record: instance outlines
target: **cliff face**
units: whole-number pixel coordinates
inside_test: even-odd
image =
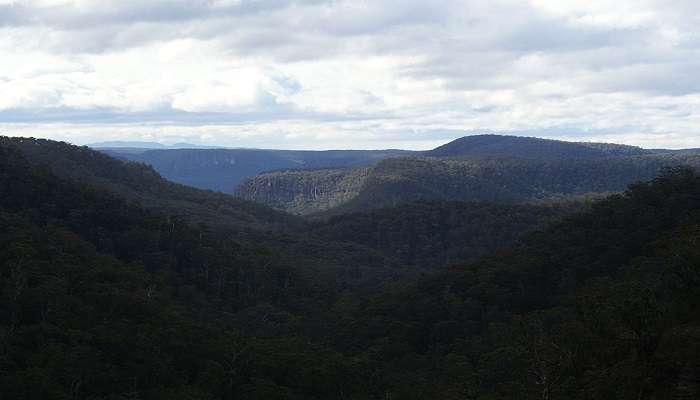
[[[250,178],[237,187],[235,193],[239,197],[268,205],[296,214],[308,214],[313,212],[324,211],[345,203],[359,194],[369,174],[369,168],[359,168],[355,169],[341,169],[302,171],[283,171],[266,173]]]

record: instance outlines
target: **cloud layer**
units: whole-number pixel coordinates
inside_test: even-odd
[[[1,134],[45,136],[81,143],[112,139],[182,141],[241,146],[315,148],[428,147],[471,131],[490,130],[569,139],[614,141],[653,147],[700,147],[700,5],[696,0],[617,0],[558,0],[347,1],[239,0],[0,0],[0,130]]]

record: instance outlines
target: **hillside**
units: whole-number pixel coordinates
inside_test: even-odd
[[[340,325],[336,342],[348,351],[369,356],[375,362],[383,363],[398,398],[419,398],[428,392],[431,398],[538,399],[687,399],[700,397],[700,338],[700,269],[699,235],[700,217],[700,176],[685,168],[667,172],[650,183],[635,185],[625,192],[595,204],[591,210],[532,233],[510,251],[498,253],[471,264],[462,265],[366,301],[348,320],[353,324]]]
[[[320,331],[320,324],[304,322],[308,315],[321,322],[329,304],[334,303],[350,280],[357,280],[369,266],[376,270],[362,287],[378,283],[377,269],[383,269],[384,261],[373,262],[371,252],[349,258],[350,246],[324,242],[322,253],[312,243],[302,244],[303,253],[289,254],[295,243],[290,240],[283,251],[259,242],[175,220],[169,216],[138,207],[105,190],[58,177],[47,169],[32,166],[15,148],[0,146],[0,392],[3,399],[89,399],[334,398],[339,393],[365,394],[375,389],[370,384],[357,387],[352,382],[367,381],[366,373],[353,360],[310,338],[299,339],[299,335],[312,327]],[[353,265],[346,273],[334,263]]]
[[[483,256],[508,247],[516,243],[523,233],[550,222],[581,208],[580,204],[549,206],[523,205],[503,205],[483,203],[448,202],[416,202],[364,212],[342,214],[312,223],[311,230],[315,235],[331,240],[356,243],[379,251],[403,265],[418,267],[422,269],[438,270],[453,264],[474,261]]]
[[[621,191],[631,183],[652,179],[665,167],[683,165],[700,166],[700,156],[695,154],[683,155],[663,155],[625,156],[597,158],[566,158],[540,159],[489,157],[438,158],[432,157],[396,157],[384,160],[364,172],[343,171],[342,188],[328,184],[335,181],[325,176],[336,172],[312,171],[298,171],[262,174],[241,184],[236,192],[239,197],[300,214],[311,214],[328,210],[328,204],[337,204],[330,214],[386,207],[419,200],[462,201],[482,201],[502,203],[557,201],[571,196],[582,197]],[[318,202],[312,194],[317,187],[324,195],[323,202]],[[347,179],[355,174],[361,177],[353,182]],[[303,199],[303,208],[298,207],[299,198]]]
[[[106,188],[127,200],[136,202],[145,208],[159,210],[172,216],[184,218],[191,222],[201,222],[213,225],[237,226],[246,228],[255,227],[274,229],[291,227],[295,225],[294,218],[261,205],[233,198],[222,194],[201,190],[170,182],[162,178],[152,167],[138,163],[126,163],[94,150],[65,143],[33,138],[16,138],[0,137],[0,146],[18,149],[24,156],[28,162],[35,166],[45,166],[58,176],[94,186]]]

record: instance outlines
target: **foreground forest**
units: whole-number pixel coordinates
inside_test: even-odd
[[[700,176],[681,160],[652,179],[596,201],[574,197],[531,204],[524,202],[407,201],[391,207],[336,213],[327,218],[307,220],[220,193],[203,191],[167,182],[152,167],[120,161],[98,152],[53,141],[1,138],[0,149],[0,398],[16,399],[687,399],[700,397]],[[635,149],[615,148],[620,157],[649,157],[627,154]]]

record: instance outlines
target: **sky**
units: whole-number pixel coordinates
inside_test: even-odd
[[[301,149],[382,148],[428,149],[458,137],[483,131],[569,140],[615,142],[654,148],[700,147],[700,0],[351,0],[113,0],[0,0],[0,135],[44,137],[80,144],[113,140],[177,142],[238,147],[291,148]]]

